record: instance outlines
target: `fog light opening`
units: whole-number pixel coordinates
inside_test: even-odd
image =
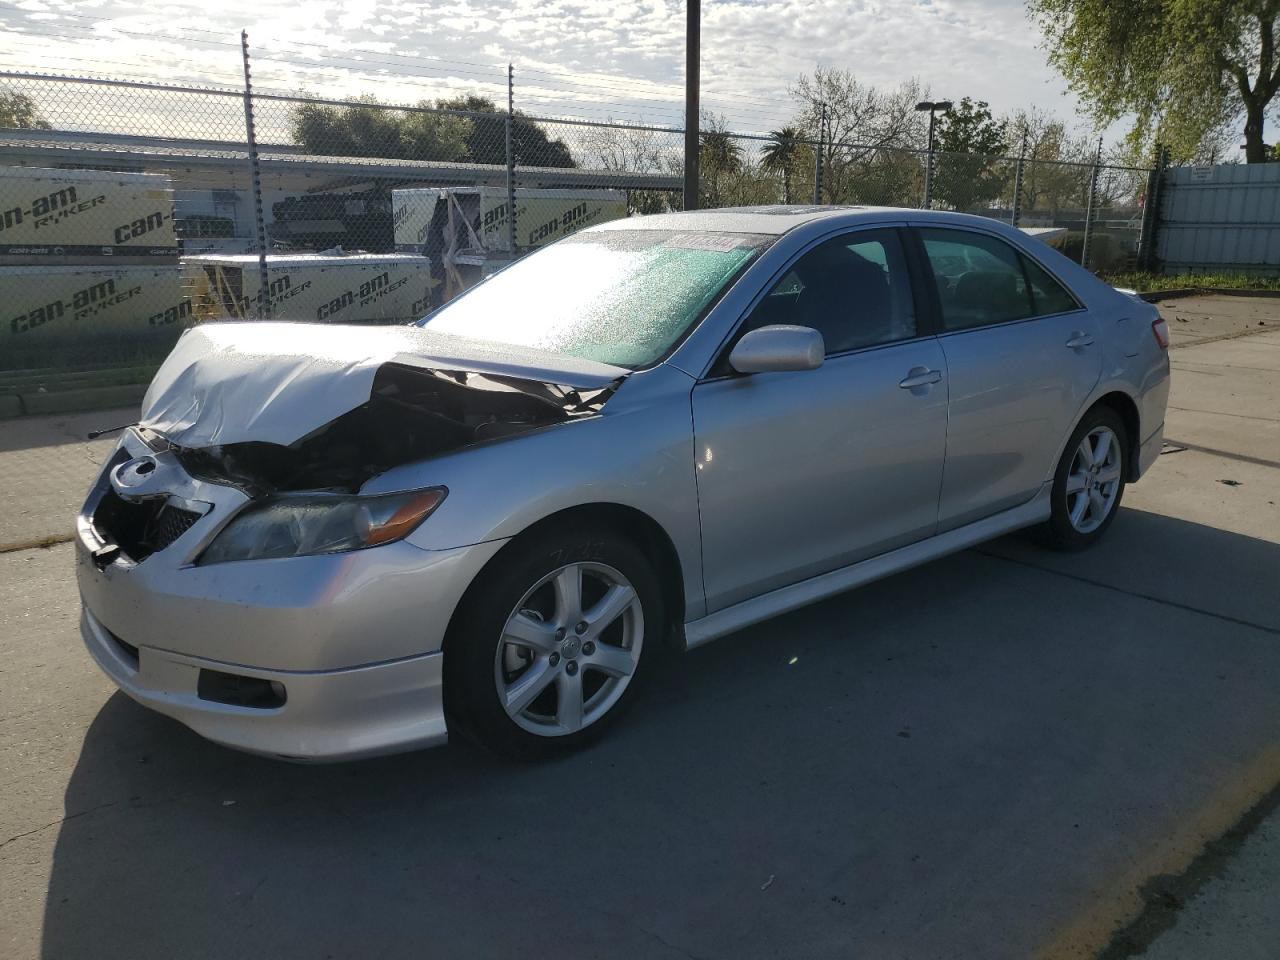
[[[277,709],[283,706],[287,699],[286,687],[280,682],[201,668],[198,675],[197,694],[200,699],[230,705],[258,709]]]

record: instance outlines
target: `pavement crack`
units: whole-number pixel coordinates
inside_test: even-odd
[[[1167,409],[1182,412],[1198,413],[1206,415],[1227,417],[1272,423],[1280,422],[1278,418],[1227,412],[1185,407],[1169,404]]]
[[[1010,563],[1090,585],[1128,596],[1145,600],[1180,610],[1210,617],[1225,622],[1258,630],[1274,635],[1280,636],[1280,629],[1244,619],[1167,599],[1150,593],[1119,587],[1114,584],[1055,569],[1032,562],[981,548],[973,548],[976,553]]]
[[[604,911],[609,915],[634,928],[667,948],[676,952],[689,960],[705,960],[697,955],[679,946],[668,941],[658,933],[650,929],[632,917],[623,915],[612,911]]]
[[[118,802],[113,800],[76,813],[67,815],[54,821],[28,831],[14,835],[0,843],[0,849],[18,840],[41,833],[49,829],[109,807],[115,806]]]
[[[1165,438],[1165,443],[1207,454],[1223,458],[1271,468],[1280,468],[1280,461],[1273,460],[1236,453],[1216,448],[1199,445],[1185,441]]]
[[[69,542],[74,539],[74,534],[54,534],[21,541],[0,543],[0,554],[32,549],[43,549]]]

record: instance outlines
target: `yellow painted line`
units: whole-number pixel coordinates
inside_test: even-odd
[[[1214,792],[1194,815],[1184,819],[1154,845],[1145,857],[1134,861],[1096,885],[1092,902],[1084,906],[1078,916],[1053,933],[1049,940],[1032,955],[1037,960],[1083,960],[1097,956],[1120,930],[1137,918],[1145,906],[1141,888],[1155,876],[1182,874],[1210,842],[1222,836],[1280,782],[1280,743],[1269,747]]]

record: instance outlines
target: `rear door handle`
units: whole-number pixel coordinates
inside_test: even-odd
[[[906,378],[900,381],[899,386],[904,389],[910,389],[938,383],[942,378],[942,372],[924,367],[914,367],[909,372]]]
[[[1077,331],[1073,333],[1071,337],[1066,343],[1067,348],[1078,349],[1086,347],[1094,343],[1094,338],[1090,335],[1084,332]]]

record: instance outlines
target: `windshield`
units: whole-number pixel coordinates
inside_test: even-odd
[[[538,349],[637,369],[657,362],[681,338],[738,272],[764,249],[772,238],[753,235],[660,230],[612,230],[579,234],[528,255],[419,322],[432,331]]]

